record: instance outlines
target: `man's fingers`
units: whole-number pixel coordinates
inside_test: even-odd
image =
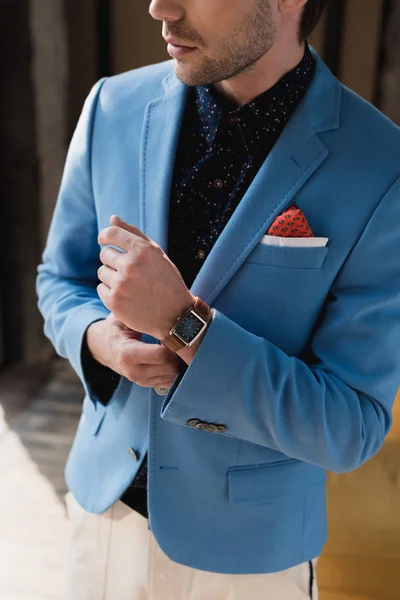
[[[132,248],[133,242],[137,241],[142,244],[143,242],[142,238],[134,235],[126,230],[118,226],[114,225],[104,229],[99,233],[98,238],[98,242],[100,246],[106,246],[110,245],[118,247],[127,252]]]
[[[155,378],[152,380],[146,380],[135,382],[136,383],[142,387],[151,388],[157,388],[161,387],[169,389],[172,385],[174,380],[167,380]]]
[[[170,388],[172,385],[175,379],[175,377],[167,378],[161,378],[155,377],[153,378],[149,378],[146,383],[146,386],[155,388],[156,387],[161,387]]]
[[[110,226],[115,226],[120,228],[145,240],[150,242],[151,241],[141,230],[134,226],[121,219],[118,215],[112,215],[110,218]]]
[[[98,270],[98,276],[99,280],[109,288],[113,288],[117,281],[117,273],[115,270],[108,266],[102,265]]]
[[[128,363],[123,366],[122,370],[124,374],[129,380],[142,386],[151,387],[165,386],[169,387],[173,382],[179,373],[178,367],[173,365],[166,365],[162,366],[158,365],[133,365]]]
[[[159,344],[155,344],[139,341],[135,339],[132,343],[133,344],[131,350],[129,347],[129,341],[125,351],[126,353],[132,357],[134,364],[143,365],[167,365],[172,363],[177,365],[180,363],[180,359],[174,352]]]
[[[103,303],[105,307],[109,309],[109,303],[111,291],[109,287],[103,283],[100,283],[97,287],[97,292],[100,299]]]
[[[170,365],[159,366],[157,365],[137,365],[135,369],[136,376],[138,379],[145,380],[147,379],[152,380],[156,378],[173,381],[178,374],[179,370]]]
[[[116,249],[109,247],[103,247],[100,253],[100,259],[103,264],[110,267],[116,271],[120,268],[124,254]]]

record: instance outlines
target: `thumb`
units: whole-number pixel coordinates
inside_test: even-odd
[[[151,241],[141,230],[134,226],[121,219],[118,215],[112,215],[110,218],[110,225],[119,227],[147,241]]]

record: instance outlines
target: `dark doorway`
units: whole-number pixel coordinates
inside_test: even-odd
[[[1,225],[0,246],[0,335],[0,359],[3,365],[23,361],[29,351],[30,341],[39,335],[40,321],[36,306],[36,297],[34,286],[37,265],[40,258],[40,240],[39,175],[36,136],[34,97],[31,66],[32,56],[30,25],[30,0],[6,0],[0,3],[0,67],[2,78],[0,89],[0,148],[1,152],[0,169],[0,221]]]
[[[64,0],[65,11],[67,22],[69,77],[68,116],[69,128],[68,142],[73,132],[82,109],[84,101],[95,82],[102,77],[112,75],[112,62],[111,21],[112,17],[111,0],[68,0]]]

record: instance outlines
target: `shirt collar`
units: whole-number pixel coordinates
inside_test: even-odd
[[[307,42],[304,55],[298,66],[286,74],[272,87],[245,105],[237,107],[228,100],[217,93],[213,86],[196,86],[196,102],[200,123],[200,127],[209,147],[212,147],[219,128],[240,127],[242,135],[250,152],[261,144],[264,138],[270,136],[278,136],[283,129],[306,92],[315,72],[315,60],[310,51]]]

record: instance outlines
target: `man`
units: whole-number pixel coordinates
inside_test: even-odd
[[[391,409],[400,380],[400,266],[398,261],[400,209],[400,131],[389,119],[338,82],[306,40],[326,4],[318,0],[152,0],[150,14],[161,22],[172,60],[100,81],[89,95],[70,148],[60,192],[38,278],[39,305],[45,320],[45,331],[61,356],[67,357],[85,385],[83,412],[66,468],[68,510],[73,526],[66,598],[136,600],[300,599],[317,597],[314,567],[326,539],[325,470],[344,472],[358,468],[379,450],[391,424]]]

